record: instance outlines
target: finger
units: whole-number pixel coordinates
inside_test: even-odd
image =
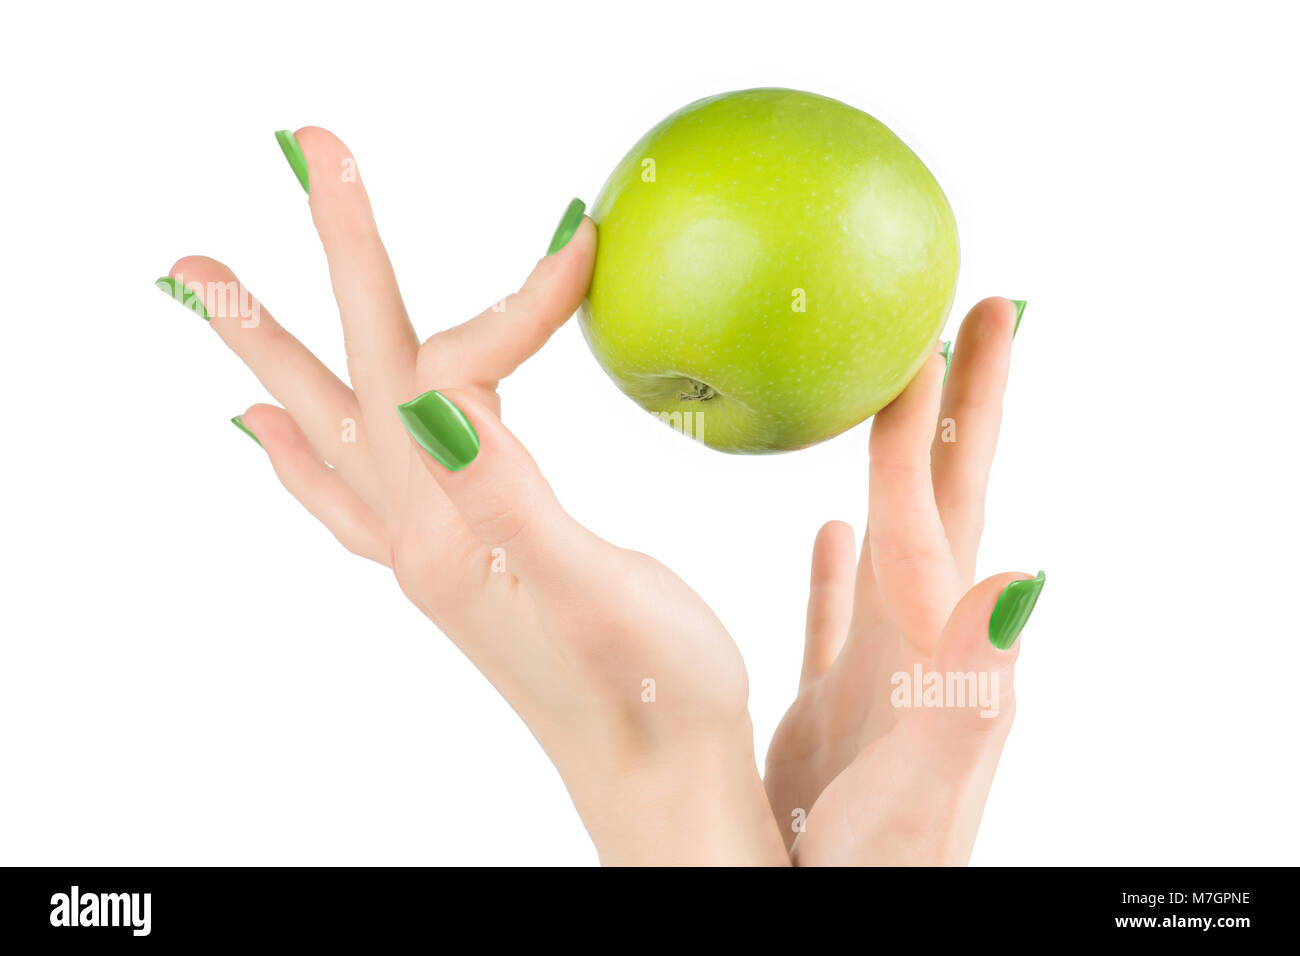
[[[962,589],[934,500],[929,457],[945,364],[941,354],[933,353],[901,395],[875,416],[870,437],[869,542],[872,568],[883,603],[906,639],[921,649],[932,647]]]
[[[363,449],[364,443],[350,424],[360,415],[354,394],[316,356],[274,319],[223,263],[204,256],[186,256],[175,263],[168,274],[175,284],[198,293],[213,329],[300,425],[318,455],[333,464],[351,485],[368,500],[374,500],[373,476]]]
[[[829,670],[845,641],[853,611],[855,559],[854,536],[851,526],[841,520],[826,523],[817,535],[813,550],[804,657],[800,680],[800,689],[817,680]]]
[[[1016,321],[1016,304],[1004,298],[988,298],[975,305],[962,324],[942,400],[939,426],[932,446],[932,471],[937,507],[964,582],[973,578],[976,554],[983,527],[985,498],[1001,420],[1003,397],[1007,383],[1012,339]]]
[[[507,568],[523,581],[549,579],[571,567],[589,567],[595,539],[565,513],[527,451],[495,415],[460,390],[429,391],[399,407],[398,416],[419,448],[420,458],[469,528],[488,548],[501,549]]]
[[[595,256],[597,233],[594,223],[584,216],[571,240],[560,250],[541,259],[519,291],[498,303],[468,322],[442,333],[462,360],[469,381],[490,389],[538,350],[561,325],[576,311],[587,291]]]
[[[391,561],[383,525],[378,517],[334,470],[330,468],[317,456],[305,435],[287,412],[275,406],[260,404],[253,406],[241,416],[243,426],[264,448],[278,477],[285,488],[351,552],[387,566]]]
[[[872,565],[870,548],[871,528],[868,524],[856,570],[852,612],[846,641],[836,660],[836,665],[851,674],[868,675],[874,662],[892,650],[885,643],[887,634],[892,635],[896,632],[889,625],[889,614],[883,603]]]
[[[306,126],[290,136],[300,149],[308,172],[311,215],[323,245],[344,332],[350,377],[368,427],[371,447],[387,461],[405,461],[406,442],[392,415],[392,409],[410,389],[418,343],[401,297],[391,263],[380,238],[367,194],[350,151],[337,137],[323,129]],[[293,145],[279,137],[288,156]]]

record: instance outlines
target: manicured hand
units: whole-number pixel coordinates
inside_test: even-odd
[[[852,528],[839,521],[823,526],[814,546],[804,662],[797,698],[778,728],[768,752],[765,783],[776,816],[798,864],[958,864],[967,862],[993,774],[1014,715],[1013,676],[1020,632],[1043,585],[1042,575],[1000,574],[971,587],[983,520],[985,493],[999,430],[1012,342],[1024,304],[994,297],[978,303],[963,322],[949,371],[946,352],[936,352],[901,396],[875,416],[871,432],[868,530],[859,560],[855,555]]]
[[[745,669],[735,645],[706,604],[672,572],[647,556],[612,546],[570,518],[524,448],[501,422],[497,384],[544,344],[576,309],[586,292],[596,250],[596,230],[576,199],[567,209],[549,249],[519,291],[469,321],[421,341],[412,327],[352,156],[339,139],[319,128],[276,134],[304,190],[327,258],[346,345],[350,385],[340,380],[250,297],[227,267],[203,256],[181,259],[159,284],[190,308],[245,362],[282,406],[254,405],[236,422],[259,441],[283,485],[351,551],[391,567],[402,590],[478,667],[527,723],[559,770],[605,863],[783,863],[786,859],[753,759]]]

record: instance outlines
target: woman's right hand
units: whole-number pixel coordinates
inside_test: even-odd
[[[497,383],[533,354],[576,309],[587,291],[598,237],[577,201],[569,207],[549,251],[518,292],[469,321],[419,342],[410,323],[352,157],[341,142],[325,130],[309,128],[277,136],[304,189],[327,257],[346,341],[350,388],[253,301],[223,264],[201,256],[181,259],[159,285],[202,316],[284,407],[254,405],[241,422],[261,444],[284,486],[351,551],[391,567],[404,593],[471,659],[527,723],[560,772],[605,863],[785,863],[786,855],[754,762],[746,674],[738,650],[709,608],[687,585],[655,560],[607,543],[569,518],[524,448],[501,422]]]
[[[799,865],[963,863],[968,859],[991,781],[1014,715],[1013,680],[1019,633],[1043,585],[1043,577],[1003,573],[972,586],[988,481],[998,436],[1012,345],[1023,303],[992,297],[977,304],[963,322],[949,371],[944,355],[935,352],[899,397],[876,415],[871,427],[869,507],[866,539],[857,558],[852,529],[840,521],[823,526],[814,546],[804,662],[797,698],[781,722],[768,751],[766,783],[774,810]]]

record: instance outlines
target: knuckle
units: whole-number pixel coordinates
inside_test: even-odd
[[[906,566],[926,565],[951,560],[951,556],[946,547],[938,544],[920,544],[903,536],[881,535],[872,538],[871,545],[873,563],[877,565],[884,564]]]
[[[502,493],[491,493],[479,502],[474,509],[473,525],[484,540],[496,546],[507,547],[523,535],[529,523],[527,515],[531,510],[512,501]]]
[[[420,582],[428,579],[432,566],[431,554],[417,535],[402,532],[390,545],[390,566],[398,580],[404,582]]]

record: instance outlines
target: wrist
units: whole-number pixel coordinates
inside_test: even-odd
[[[723,736],[694,739],[659,752],[645,753],[639,759],[598,767],[586,767],[564,776],[572,797],[604,865],[788,865],[789,861],[754,759],[751,729],[746,719],[744,728]]]

